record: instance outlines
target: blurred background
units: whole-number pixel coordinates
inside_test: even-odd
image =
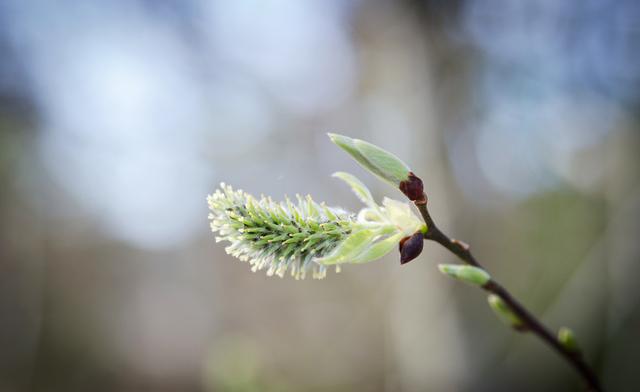
[[[533,337],[508,331],[492,314],[481,291],[442,277],[434,265],[456,260],[435,244],[428,244],[420,259],[400,268],[397,254],[364,266],[349,266],[321,281],[270,278],[227,256],[208,230],[206,197],[222,181],[258,195],[312,194],[317,200],[357,211],[361,206],[348,188],[329,176],[342,169],[360,176],[378,198],[403,196],[365,172],[325,137],[328,130],[376,142],[406,160],[425,181],[434,217],[444,231],[471,244],[480,261],[550,327],[571,326],[610,391],[640,391],[640,293],[636,286],[640,275],[640,133],[640,3],[633,1],[407,1],[276,0],[258,1],[0,1],[0,391],[579,391],[582,383],[568,365]]]

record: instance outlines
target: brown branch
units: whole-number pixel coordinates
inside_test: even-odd
[[[572,365],[585,381],[589,391],[603,392],[596,374],[584,360],[581,354],[566,347],[533,315],[522,305],[502,286],[492,279],[483,288],[499,297],[521,321],[522,325],[518,330],[522,332],[530,332],[537,336],[553,349]],[[471,252],[468,245],[458,240],[452,239],[440,231],[434,222],[427,208],[427,200],[426,195],[420,200],[413,200],[428,227],[424,236],[425,240],[435,241],[446,248],[466,263],[476,267],[482,268]]]

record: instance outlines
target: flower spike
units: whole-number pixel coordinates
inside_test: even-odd
[[[276,275],[282,277],[288,271],[297,279],[302,279],[309,273],[315,278],[324,278],[328,266],[335,265],[338,272],[342,263],[360,264],[378,259],[391,251],[402,238],[418,230],[423,225],[407,204],[385,198],[382,205],[376,204],[369,190],[355,177],[347,173],[338,173],[334,175],[346,182],[366,206],[357,215],[313,201],[310,196],[304,197],[297,195],[297,204],[286,198],[284,203],[278,203],[267,197],[261,196],[259,200],[241,190],[235,190],[223,183],[217,191],[208,197],[212,232],[217,233],[216,241],[227,241],[231,244],[225,248],[228,254],[250,263],[253,271],[266,269],[268,276]]]

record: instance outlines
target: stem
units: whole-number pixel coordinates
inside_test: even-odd
[[[523,332],[531,332],[542,340],[570,363],[586,382],[589,391],[603,392],[596,374],[584,360],[580,353],[570,350],[560,343],[554,335],[533,315],[521,304],[501,285],[492,279],[482,288],[501,298],[511,310],[522,321],[522,328],[517,329]],[[414,202],[427,225],[427,231],[424,235],[425,240],[435,241],[446,248],[466,263],[479,268],[483,268],[472,254],[468,245],[460,241],[450,238],[438,229],[429,213],[425,196],[424,200]]]

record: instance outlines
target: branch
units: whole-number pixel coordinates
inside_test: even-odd
[[[603,391],[596,374],[584,360],[580,352],[570,350],[565,346],[533,315],[522,305],[499,283],[492,279],[484,285],[483,289],[498,296],[520,320],[522,325],[517,329],[522,332],[531,332],[552,348],[574,367],[584,380],[587,385],[589,391],[601,392]],[[427,199],[425,194],[423,198],[419,198],[413,202],[419,210],[427,226],[427,230],[424,236],[425,240],[435,241],[450,251],[467,264],[477,267],[482,268],[471,252],[469,246],[461,241],[450,238],[438,229],[427,208]]]
[[[410,200],[415,204],[422,214],[426,227],[401,240],[399,246],[402,264],[409,262],[420,254],[425,240],[431,240],[440,244],[471,266],[446,266],[440,271],[470,283],[477,284],[490,293],[489,301],[493,309],[501,315],[515,319],[516,323],[510,322],[513,327],[522,332],[528,331],[536,335],[556,351],[578,371],[592,391],[602,391],[595,372],[587,365],[576,346],[571,331],[567,329],[561,330],[558,339],[504,288],[490,277],[471,253],[468,245],[460,241],[450,238],[438,229],[427,209],[427,200],[422,180],[414,174],[408,166],[393,154],[367,142],[335,134],[328,134],[332,141],[350,155],[365,168],[378,177],[396,187]],[[466,273],[459,273],[462,269]]]

